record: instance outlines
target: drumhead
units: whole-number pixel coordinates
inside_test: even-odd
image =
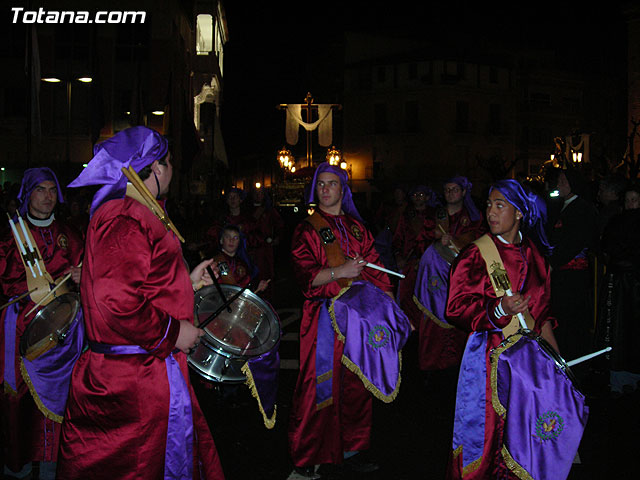
[[[232,354],[243,357],[259,356],[271,350],[278,343],[280,336],[280,325],[277,315],[269,304],[249,290],[245,290],[230,306],[231,312],[225,309],[204,328],[211,342]],[[202,288],[195,293],[195,313],[196,325],[203,322],[223,305],[223,301],[216,287],[212,285]],[[238,286],[222,284],[220,286],[227,300],[242,289]]]
[[[20,340],[20,351],[24,356],[30,348],[36,345],[43,340],[50,337],[57,342],[65,333],[78,314],[80,306],[80,299],[78,294],[74,293],[66,293],[55,298],[37,313],[26,329]]]

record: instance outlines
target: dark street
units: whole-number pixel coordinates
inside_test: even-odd
[[[292,472],[287,446],[287,424],[297,371],[299,311],[302,299],[291,275],[288,258],[281,256],[273,304],[280,314],[284,329],[280,350],[282,365],[280,373],[276,425],[272,430],[265,429],[256,403],[245,386],[240,386],[235,396],[224,400],[213,390],[202,388],[199,381],[194,378],[201,405],[210,424],[227,480],[286,480]],[[451,437],[456,377],[446,374],[433,378],[426,385],[417,367],[416,338],[413,334],[404,349],[401,391],[396,400],[388,405],[374,399],[374,414],[372,448],[366,455],[381,466],[379,471],[365,476],[371,479],[444,479]],[[586,378],[583,386],[590,409],[590,416],[579,451],[580,464],[574,464],[569,479],[580,480],[611,478],[620,479],[637,478],[637,472],[630,460],[638,448],[632,433],[640,431],[640,394],[626,395],[616,399],[610,398],[603,377],[593,372]],[[364,475],[335,473],[328,478],[365,478]]]

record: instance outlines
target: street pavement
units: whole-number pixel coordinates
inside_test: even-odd
[[[287,427],[298,364],[298,333],[302,298],[292,276],[289,260],[286,255],[279,255],[272,304],[279,314],[283,327],[283,336],[280,348],[281,366],[278,389],[277,418],[275,427],[270,430],[265,428],[255,400],[251,396],[247,387],[242,385],[235,388],[207,389],[192,371],[192,377],[200,402],[211,428],[227,480],[296,480],[301,477],[293,475],[287,445]],[[341,479],[444,479],[451,439],[455,396],[456,372],[446,372],[426,380],[418,369],[416,354],[417,340],[414,333],[403,350],[402,381],[400,391],[395,401],[387,405],[374,399],[372,446],[366,456],[380,465],[380,470],[368,475],[334,472],[330,478]],[[572,480],[611,479],[639,479],[634,459],[638,452],[637,436],[640,432],[640,392],[613,399],[608,393],[604,375],[592,369],[581,385],[591,412],[579,451],[579,463],[575,463],[568,478]]]

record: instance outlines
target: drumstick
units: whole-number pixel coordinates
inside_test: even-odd
[[[206,268],[207,271],[211,277],[213,282],[214,283],[223,303],[226,302],[226,297],[221,287],[219,282],[212,269],[210,265],[209,264]],[[232,311],[231,307],[227,304],[227,310],[230,314]]]
[[[452,240],[449,241],[450,244],[453,248],[456,253],[460,253],[460,251],[457,246],[456,246]],[[444,235],[448,234],[444,229],[441,224],[438,224],[438,226]]]
[[[242,289],[235,294],[222,305],[214,312],[203,322],[198,325],[198,328],[203,329],[213,320],[226,308],[230,305],[245,291],[247,287],[243,287]]]
[[[612,350],[612,347],[608,347],[603,349],[577,358],[568,362],[567,363],[567,367],[571,367],[582,362],[589,360],[594,357]]]
[[[10,301],[6,303],[0,307],[0,311],[18,301],[30,294],[36,290],[37,290],[37,287],[31,290],[24,293]]]
[[[525,320],[524,316],[521,312],[516,314],[520,322],[521,327],[525,330],[529,330]],[[510,297],[514,296],[510,288],[505,289],[505,294]]]
[[[63,283],[67,281],[72,275],[71,271],[49,292],[37,303],[34,306],[25,316],[27,316],[33,312],[35,310],[49,297],[59,288],[61,287]]]
[[[381,271],[390,274],[397,276],[401,278],[405,278],[405,275],[400,273],[395,272],[371,263],[361,260],[360,263],[365,263],[365,267],[367,267]],[[356,258],[348,256],[346,257],[349,259],[353,260]]]

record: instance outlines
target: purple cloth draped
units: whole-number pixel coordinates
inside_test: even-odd
[[[309,203],[314,203],[315,201],[317,178],[319,174],[326,172],[332,173],[338,176],[340,180],[343,195],[342,202],[342,210],[347,214],[355,218],[362,223],[364,222],[353,202],[352,193],[348,184],[348,173],[343,169],[339,167],[331,165],[327,162],[324,162],[319,164],[315,172],[310,188],[309,199],[308,198]]]
[[[315,361],[316,379],[316,404],[319,408],[325,402],[332,398],[332,377],[334,346],[334,332],[331,321],[329,310],[331,299],[328,299],[323,302],[319,312],[317,337],[316,338],[316,357]]]
[[[442,322],[448,324],[445,319],[445,313],[448,291],[450,264],[445,261],[432,244],[425,251],[421,258],[418,269],[414,290],[414,294],[419,303]]]
[[[82,310],[79,309],[75,319],[70,326],[63,339],[53,348],[31,361],[23,357],[23,363],[28,374],[31,384],[44,408],[49,412],[61,418],[63,417],[67,400],[73,367],[83,351],[85,344],[85,330]]]
[[[484,447],[486,398],[486,359],[485,355],[488,331],[478,331],[471,334],[466,345],[460,369],[457,387],[454,428],[452,447],[454,451],[462,446],[462,464],[463,468],[482,457]]]
[[[254,358],[248,360],[247,365],[251,373],[259,400],[267,417],[271,418],[275,408],[277,397],[279,369],[280,369],[279,342],[269,352]]]
[[[588,418],[588,408],[585,404],[585,397],[574,386],[572,382],[537,341],[529,337],[517,335],[510,338],[506,348],[498,347],[492,354],[492,362],[497,371],[497,392],[500,404],[506,409],[504,436],[504,444],[517,464],[535,479],[558,480],[567,478],[580,443]]]
[[[179,351],[175,349],[165,360],[170,391],[170,399],[167,438],[165,454],[165,465],[164,476],[165,480],[189,480],[193,478],[193,452],[194,436],[191,399],[189,390],[179,365],[173,355]],[[102,344],[89,341],[89,347],[95,353],[116,355],[129,354],[148,354],[148,351],[137,345],[112,345]]]
[[[377,397],[386,402],[392,401],[397,393],[400,382],[400,361],[401,351],[411,332],[411,326],[407,317],[398,305],[386,294],[372,283],[364,281],[354,281],[348,289],[333,299],[330,311],[336,332],[345,343],[342,362],[351,370],[358,375],[368,389]]]
[[[15,367],[16,329],[17,319],[20,305],[16,302],[6,308],[4,323],[4,334],[5,338],[4,353],[5,357],[4,362],[4,383],[7,384],[15,393],[17,390]]]
[[[91,215],[102,204],[108,200],[125,197],[127,179],[121,169],[131,167],[137,172],[155,161],[160,160],[166,156],[168,151],[168,142],[164,137],[154,130],[140,125],[123,130],[112,137],[94,146],[94,156],[85,169],[68,186],[73,188],[94,185],[102,185],[94,195],[91,206]]]
[[[27,213],[29,200],[34,189],[40,184],[45,181],[51,181],[55,183],[57,190],[57,197],[58,203],[64,203],[61,189],[57,178],[54,172],[49,167],[38,167],[25,170],[22,181],[21,188],[18,194],[18,199],[19,205],[18,210],[21,216],[25,217]]]

